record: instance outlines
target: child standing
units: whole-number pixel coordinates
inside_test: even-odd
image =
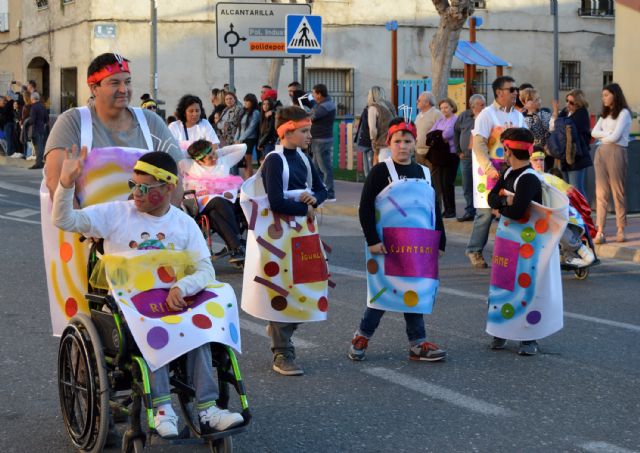
[[[391,158],[374,165],[365,182],[360,203],[359,216],[368,247],[367,268],[369,302],[359,326],[352,340],[348,356],[355,361],[364,360],[368,344],[386,310],[400,311],[404,313],[407,335],[410,343],[409,356],[411,360],[437,361],[445,358],[446,352],[433,343],[427,342],[423,314],[431,311],[438,287],[437,262],[439,254],[444,252],[446,239],[441,215],[427,169],[411,160],[415,147],[416,129],[414,124],[402,118],[396,118],[390,122],[386,145],[391,147]],[[412,228],[401,228],[408,224]]]

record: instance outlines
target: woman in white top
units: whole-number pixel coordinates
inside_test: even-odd
[[[609,198],[612,194],[615,206],[617,230],[617,241],[622,243],[626,240],[624,229],[626,225],[625,186],[627,167],[627,147],[631,124],[631,114],[621,87],[615,82],[604,87],[602,94],[603,109],[602,114],[592,131],[591,135],[601,143],[595,153],[594,166],[596,181],[596,225],[598,231],[594,242],[598,244],[606,242],[604,231]]]
[[[191,95],[185,95],[180,100],[176,109],[176,113],[177,121],[173,122],[169,125],[169,130],[179,143],[182,150],[186,152],[189,146],[197,140],[206,140],[210,142],[217,148],[219,140],[212,126],[207,120],[205,112],[203,108],[202,102],[199,97]]]

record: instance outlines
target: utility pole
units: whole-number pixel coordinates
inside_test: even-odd
[[[151,14],[151,25],[150,48],[150,89],[152,98],[157,102],[158,100],[158,76],[157,53],[157,0],[150,0]]]
[[[551,4],[551,13],[553,16],[553,75],[554,79],[553,84],[553,99],[558,102],[559,98],[559,52],[558,29],[558,0],[550,0]]]

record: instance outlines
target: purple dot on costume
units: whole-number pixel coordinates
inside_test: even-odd
[[[169,335],[167,330],[162,327],[156,326],[149,330],[147,334],[147,341],[149,345],[154,349],[158,350],[164,348],[168,343],[169,339]]]
[[[229,326],[229,332],[231,339],[234,343],[237,343],[239,338],[238,330],[234,323],[230,323]]]
[[[483,176],[484,175],[484,171],[480,168],[478,168],[477,171],[479,175],[479,176]]]
[[[541,319],[541,313],[538,311],[530,311],[532,312],[528,313],[526,319],[529,324],[533,325],[538,323]]]

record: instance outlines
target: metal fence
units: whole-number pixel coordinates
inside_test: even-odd
[[[580,89],[580,61],[560,61],[560,73],[559,75],[560,79],[559,83],[560,87],[559,90],[565,90]]]
[[[354,116],[354,70],[350,68],[343,69],[339,68],[305,68],[305,85],[311,88],[318,84],[323,84],[327,86],[328,93],[333,99],[336,105],[338,117]]]
[[[614,17],[614,0],[581,0],[581,6],[578,11],[579,16],[606,17]]]

